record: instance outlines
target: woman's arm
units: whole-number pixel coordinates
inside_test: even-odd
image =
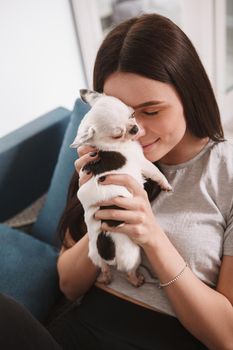
[[[233,259],[226,265],[226,259],[224,256],[217,290],[213,290],[195,276],[193,272],[188,268],[185,269],[181,277],[164,289],[180,322],[196,337],[206,345],[210,350],[233,350],[233,314],[232,301],[233,277],[229,278],[227,274],[232,275],[233,265]],[[119,185],[126,186],[133,196],[132,198],[127,198],[117,197],[109,201],[106,201],[100,205],[109,205],[113,204],[127,210],[122,210],[106,209],[97,211],[95,217],[102,220],[111,219],[120,221],[124,221],[124,225],[119,227],[112,227],[110,232],[119,232],[127,234],[132,240],[143,248],[155,272],[161,283],[165,283],[171,280],[180,273],[184,267],[185,263],[182,257],[170,241],[159,225],[153,213],[146,193],[137,183],[134,179],[126,175],[109,175],[101,185],[112,183]],[[101,227],[105,230],[109,229],[104,222]]]
[[[221,269],[220,277],[221,281],[218,286],[217,291],[212,289],[198,279],[188,267],[180,278],[170,285],[164,288],[166,294],[169,299],[176,314],[181,323],[196,337],[204,343],[209,349],[216,350],[227,350],[233,349],[233,310],[232,305],[233,301],[232,297],[233,281],[233,277],[229,278],[231,272],[232,273],[233,260],[232,258],[229,268]],[[169,240],[161,237],[160,243],[154,246],[150,245],[143,247],[157,275],[162,283],[166,283],[175,277],[183,269],[184,262],[179,254]],[[219,292],[223,284],[225,287],[225,295]],[[222,267],[224,266],[224,257]],[[231,294],[231,300],[228,298]]]
[[[66,241],[72,248],[67,249],[63,246],[61,250],[57,265],[58,269],[60,289],[65,295],[69,300],[74,300],[85,293],[93,284],[97,277],[99,270],[91,261],[88,257],[88,236],[87,234],[80,240],[76,243],[72,240],[68,231],[67,232],[66,237]]]
[[[66,244],[62,247],[58,261],[58,269],[60,288],[68,299],[74,300],[85,293],[94,283],[98,274],[99,270],[91,261],[88,257],[88,242],[89,244],[88,233],[82,239],[77,242],[73,240],[68,229],[65,236]],[[95,148],[88,146],[81,146],[78,150],[79,157],[74,164],[77,172],[79,173],[83,166],[89,162],[98,159],[98,155]],[[93,174],[87,174],[82,172],[82,173],[79,179],[79,187],[91,178]]]

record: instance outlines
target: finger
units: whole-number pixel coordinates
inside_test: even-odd
[[[111,227],[106,224],[107,223],[102,223],[101,226],[102,230],[104,231],[116,233],[122,233],[127,235],[132,239],[137,238],[137,235],[133,233],[135,233],[138,226],[136,224],[135,226],[130,224],[123,224],[115,227]]]
[[[81,170],[87,163],[92,161],[98,159],[98,153],[94,151],[95,152],[91,152],[87,153],[76,160],[74,163],[75,168],[78,173],[80,173]]]
[[[122,221],[127,224],[139,224],[143,222],[143,215],[144,214],[126,210],[114,209],[115,210],[109,209],[100,209],[102,210],[98,210],[95,214],[95,219],[103,220],[107,220]]]
[[[108,200],[98,202],[98,203],[95,204],[99,206],[104,206],[115,205],[121,208],[123,208],[127,210],[142,210],[144,207],[145,203],[141,203],[141,201],[135,200],[135,197],[125,197],[119,196]]]
[[[78,147],[77,151],[80,158],[81,157],[86,154],[88,153],[97,151],[97,149],[95,147],[86,145],[83,145],[79,147]]]
[[[88,174],[83,172],[81,177],[79,179],[79,187],[80,187],[84,184],[92,177],[92,173]]]
[[[105,176],[103,181],[101,181],[101,177],[99,183],[105,185],[111,184],[120,185],[126,187],[134,196],[139,195],[146,195],[146,192],[142,186],[131,176],[127,174],[112,174],[107,176]]]

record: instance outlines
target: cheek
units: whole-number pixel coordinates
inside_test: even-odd
[[[185,133],[186,129],[186,121],[182,110],[178,109],[180,110],[173,111],[170,115],[167,122],[162,126],[161,130],[163,130],[165,136],[174,138],[179,139],[183,137]]]
[[[177,126],[181,131],[185,132],[186,130],[187,125],[183,110],[184,109],[182,109],[177,116]]]

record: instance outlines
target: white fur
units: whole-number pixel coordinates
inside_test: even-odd
[[[101,230],[101,221],[94,220],[94,214],[99,208],[95,203],[118,196],[131,197],[132,195],[125,187],[116,185],[103,185],[98,182],[99,177],[112,173],[130,174],[143,187],[146,178],[150,178],[158,183],[164,190],[172,190],[163,174],[149,161],[144,156],[141,146],[135,139],[135,135],[132,135],[128,132],[133,125],[137,125],[135,118],[132,117],[133,110],[114,97],[106,96],[102,94],[97,94],[94,99],[91,98],[94,93],[85,90],[85,98],[92,106],[91,110],[85,115],[81,123],[76,137],[71,147],[77,147],[83,144],[90,144],[100,150],[108,150],[120,152],[128,160],[122,168],[95,176],[81,186],[77,194],[80,201],[84,207],[85,215],[85,221],[87,226],[89,238],[89,256],[93,263],[104,269],[106,263],[110,265],[115,265],[119,270],[129,272],[135,272],[140,263],[140,248],[126,234],[108,232],[115,243],[116,253],[114,260],[110,261],[105,261],[99,256],[96,244],[97,238]],[[112,137],[122,134],[121,138],[115,139]]]

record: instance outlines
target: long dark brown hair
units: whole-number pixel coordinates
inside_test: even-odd
[[[216,142],[220,142],[224,140],[224,136],[218,106],[208,77],[197,53],[191,42],[182,30],[169,19],[157,14],[146,14],[139,17],[135,17],[122,23],[113,29],[105,38],[98,51],[95,63],[93,85],[95,91],[103,92],[105,80],[114,72],[124,72],[133,73],[151,79],[170,84],[175,88],[182,102],[188,130],[194,135],[199,138],[203,138],[208,137]],[[65,233],[68,227],[73,239],[76,241],[86,233],[86,229],[83,218],[83,211],[76,195],[78,184],[78,176],[75,172],[71,181],[66,206],[59,225],[59,229],[60,235],[63,241]],[[152,191],[153,187],[150,181],[146,188],[150,200],[153,200],[158,192],[157,189]]]

